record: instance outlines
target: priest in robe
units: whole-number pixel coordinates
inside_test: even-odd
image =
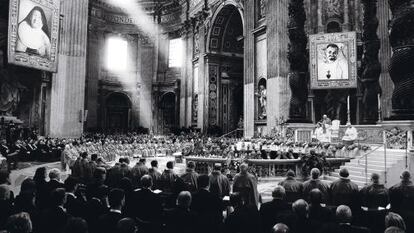
[[[256,177],[248,172],[248,164],[244,163],[240,165],[240,172],[234,177],[233,188],[233,192],[239,192],[244,199],[247,205],[253,205],[258,206],[259,200],[259,196],[257,188],[257,181]]]

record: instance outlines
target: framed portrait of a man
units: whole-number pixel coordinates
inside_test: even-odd
[[[52,72],[57,72],[57,58],[60,10],[60,0],[10,0],[9,18],[8,49],[8,62],[12,64],[24,66]]]
[[[311,89],[324,89],[347,88],[357,88],[357,65],[356,42],[356,32],[345,32],[343,33],[335,33],[310,35],[309,39],[310,43],[310,63],[311,85]]]

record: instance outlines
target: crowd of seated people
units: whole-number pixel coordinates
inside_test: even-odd
[[[247,164],[240,165],[239,170],[232,183],[221,171],[221,167],[217,164],[209,175],[196,174],[194,163],[188,162],[186,171],[182,174],[177,174],[174,169],[174,162],[167,162],[165,171],[159,171],[157,159],[150,162],[151,167],[147,167],[145,158],[141,158],[134,166],[130,167],[128,158],[122,158],[111,168],[90,158],[85,152],[79,159],[71,175],[62,182],[59,168],[47,171],[45,167],[38,168],[33,177],[24,180],[17,196],[10,190],[8,172],[0,171],[0,230],[9,233],[73,233],[77,232],[106,233],[142,232],[155,233],[199,232],[203,233],[286,232],[300,233],[359,232],[413,232],[414,200],[414,186],[411,181],[411,174],[406,171],[402,173],[400,183],[388,189],[381,184],[379,175],[373,174],[371,178],[372,183],[361,189],[348,178],[349,174],[346,169],[341,169],[340,178],[330,184],[320,179],[320,171],[316,168],[312,169],[310,179],[304,182],[297,180],[293,171],[288,172],[286,179],[274,188],[272,194],[273,200],[261,204],[261,198],[257,190],[257,181],[255,176],[249,173]]]

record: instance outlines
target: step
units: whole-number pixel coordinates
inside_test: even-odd
[[[398,160],[400,161],[385,161],[387,162],[381,161],[368,161],[368,165],[380,166],[384,166],[385,164],[390,165],[396,164],[402,161],[403,160]],[[365,166],[365,160],[361,161],[353,161],[349,163],[345,163],[347,164],[354,165],[361,165]]]
[[[365,167],[354,167],[345,165],[340,167],[341,168],[346,168],[350,173],[357,172],[364,172],[365,174]],[[378,169],[368,168],[367,171],[369,173],[379,173],[384,172],[384,169]]]
[[[366,178],[367,177],[360,175],[362,176],[351,174],[350,174],[348,178],[352,180],[353,181],[360,181],[365,182]],[[339,173],[334,173],[336,172],[332,173],[331,172],[331,176],[339,178],[340,177]],[[368,180],[369,178],[371,176],[368,176]]]
[[[368,169],[372,169],[383,170],[385,169],[385,164],[370,164],[370,162],[367,166]],[[361,163],[362,164],[346,164],[346,166],[353,167],[361,167],[365,168],[366,165]],[[397,163],[387,163],[386,167],[387,169],[392,167]]]
[[[332,182],[337,180],[338,178],[339,177],[329,176],[325,176],[325,181],[329,182],[327,183],[332,183]],[[365,181],[361,181],[357,180],[357,181],[352,180],[352,182],[353,182],[358,185],[358,186],[360,189],[365,186]]]

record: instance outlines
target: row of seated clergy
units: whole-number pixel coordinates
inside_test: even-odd
[[[330,143],[332,139],[339,136],[339,120],[334,120],[333,122],[332,120],[332,125],[328,124],[326,124],[318,123],[316,128],[313,133],[312,138],[314,138],[321,142],[326,143]],[[347,127],[345,131],[343,138],[342,136],[342,141],[347,144],[352,144],[358,137],[358,133],[355,127],[354,127],[348,122],[346,125]]]

